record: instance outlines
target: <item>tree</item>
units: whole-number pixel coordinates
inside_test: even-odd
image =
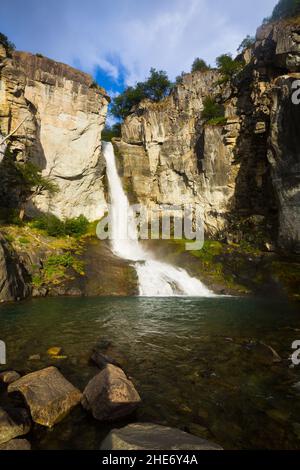
[[[144,91],[139,83],[135,88],[133,87],[129,87],[124,90],[124,92],[114,98],[111,106],[111,110],[112,115],[118,119],[124,120],[130,113],[133,107],[139,104],[145,97]]]
[[[23,163],[25,164],[18,163],[14,163],[17,171],[17,175],[18,185],[21,195],[22,205],[21,203],[20,218],[22,220],[24,216],[24,204],[30,200],[34,197],[43,194],[45,191],[52,195],[58,192],[58,187],[50,178],[42,176],[41,170],[34,164],[30,162]]]
[[[219,71],[222,75],[223,77],[221,81],[226,82],[230,80],[237,74],[241,71],[244,65],[243,61],[237,60],[232,58],[232,55],[228,53],[229,54],[223,54],[216,59],[217,66]]]
[[[101,136],[103,141],[109,142],[115,137],[120,137],[121,135],[121,125],[120,123],[116,123],[111,126],[107,125],[105,126],[102,132],[102,136]]]
[[[252,47],[255,43],[255,37],[253,37],[249,35],[246,36],[246,37],[241,43],[237,50],[238,52],[242,52],[247,49]]]
[[[300,0],[280,0],[278,4],[275,7],[272,14],[271,19],[272,20],[277,20],[289,17],[300,15]]]
[[[145,96],[149,99],[157,102],[167,96],[170,91],[172,84],[169,79],[167,73],[164,71],[158,71],[154,68],[151,68],[150,75],[146,81],[146,82],[140,84],[144,90]]]
[[[111,108],[112,115],[119,119],[124,119],[131,113],[132,109],[145,99],[149,99],[152,101],[159,101],[168,95],[168,94],[172,88],[172,84],[169,79],[166,72],[162,71],[158,71],[154,68],[151,68],[149,76],[145,82],[139,82],[133,87],[127,87],[123,93],[114,98]]]
[[[208,70],[209,70],[209,66],[207,64],[203,59],[197,58],[196,58],[193,63],[192,66],[191,73],[199,71],[200,72],[204,72]]]
[[[226,122],[225,114],[223,105],[217,103],[215,99],[211,96],[207,96],[204,100],[203,104],[204,108],[201,114],[201,116],[207,123],[216,124],[225,124]]]
[[[15,45],[10,41],[6,35],[0,32],[0,42],[8,52],[13,52],[11,51],[15,50]]]

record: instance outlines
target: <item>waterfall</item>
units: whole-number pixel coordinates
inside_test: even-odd
[[[134,213],[130,209],[127,197],[123,189],[121,181],[117,171],[113,147],[111,143],[103,142],[103,152],[107,167],[107,176],[109,185],[111,204],[110,210],[111,226],[112,250],[118,257],[132,261],[137,273],[139,284],[139,292],[141,296],[152,297],[187,296],[210,297],[215,295],[207,289],[198,279],[190,277],[186,271],[163,262],[157,261],[152,254],[143,248],[139,241],[136,225],[134,219]]]

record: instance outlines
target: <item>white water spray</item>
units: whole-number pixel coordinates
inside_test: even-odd
[[[209,297],[214,296],[198,279],[190,277],[186,271],[156,260],[151,253],[146,251],[139,242],[138,235],[133,213],[129,207],[128,200],[122,186],[121,180],[117,171],[114,152],[112,144],[103,142],[103,152],[107,166],[107,175],[109,184],[111,201],[111,213],[112,245],[113,252],[121,258],[132,261],[136,270],[139,282],[139,292],[141,296],[153,297],[158,296],[162,297],[177,296],[188,296]]]

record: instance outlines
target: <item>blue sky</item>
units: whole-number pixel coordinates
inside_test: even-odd
[[[16,45],[18,49],[41,53],[53,59],[67,63],[92,74],[100,84],[112,95],[122,90],[126,85],[130,85],[146,77],[151,67],[166,70],[172,80],[183,71],[189,71],[194,58],[200,56],[213,66],[216,57],[224,52],[234,52],[247,33],[253,35],[263,18],[270,15],[277,0],[117,0],[50,0],[0,0],[0,31],[6,34]]]

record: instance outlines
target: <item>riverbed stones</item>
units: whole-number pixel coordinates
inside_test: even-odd
[[[22,376],[15,371],[5,371],[0,374],[0,384],[1,382],[3,383],[7,385],[8,385],[14,382],[20,378]]]
[[[129,415],[136,410],[141,401],[140,397],[132,382],[127,377],[122,369],[111,364],[107,364],[104,369],[89,382],[83,393],[82,404],[85,409],[91,412],[95,419],[102,421],[113,421]]]
[[[30,429],[31,425],[30,418],[27,410],[20,408],[13,409],[7,410],[0,408],[0,444],[8,442],[16,437],[24,435],[28,433]]]
[[[55,367],[48,367],[48,368],[28,374],[12,384],[8,388],[8,393],[17,392],[21,393],[30,409],[33,421],[39,424],[50,428],[63,419],[76,405],[80,403],[81,396],[81,392],[68,381],[64,377]]]
[[[27,451],[31,450],[31,444],[25,439],[14,439],[4,444],[0,444],[0,451]]]
[[[134,423],[120,429],[113,429],[104,440],[101,445],[101,450],[183,450],[224,450],[216,444],[189,434],[178,429],[147,423]]]

